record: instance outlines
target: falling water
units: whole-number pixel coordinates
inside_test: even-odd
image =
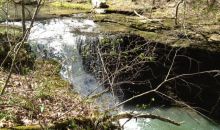
[[[29,37],[29,40],[32,47],[33,51],[37,53],[38,57],[49,58],[54,59],[58,61],[62,64],[61,75],[62,77],[72,83],[74,90],[82,95],[83,97],[95,95],[105,91],[105,89],[97,83],[94,77],[84,71],[81,58],[78,51],[77,46],[78,45],[90,44],[96,42],[100,39],[99,35],[97,34],[96,25],[92,20],[76,18],[58,18],[54,19],[36,22],[33,27]],[[106,106],[111,107],[112,103],[117,101],[117,99],[113,98],[110,93],[106,93],[97,99],[98,103],[102,106]]]

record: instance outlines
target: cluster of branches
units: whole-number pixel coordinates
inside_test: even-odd
[[[145,82],[141,81],[137,81],[137,77],[139,77],[141,73],[142,72],[147,70],[150,69],[149,66],[145,66],[147,62],[153,62],[154,58],[154,46],[149,46],[149,43],[144,43],[143,45],[144,39],[140,39],[140,37],[132,38],[126,37],[116,38],[115,39],[113,35],[112,39],[105,38],[98,43],[94,45],[90,51],[90,52],[89,56],[84,55],[88,58],[92,60],[84,61],[86,62],[90,62],[88,67],[87,70],[94,74],[100,83],[109,88],[111,88],[111,92],[115,92],[119,91],[113,89],[117,89],[117,86],[119,86],[123,84],[145,84]]]
[[[38,0],[37,5],[35,8],[35,10],[32,16],[30,24],[28,28],[26,28],[25,20],[26,22],[25,15],[25,11],[24,0],[22,0],[22,30],[23,34],[21,39],[15,43],[14,47],[12,47],[10,51],[9,51],[7,55],[1,64],[1,68],[2,66],[8,57],[9,55],[13,55],[13,57],[11,65],[9,71],[9,73],[5,82],[1,91],[0,95],[2,95],[4,94],[6,89],[12,73],[15,66],[16,59],[18,58],[18,55],[26,41],[27,40],[30,33],[31,28],[32,28],[35,21],[37,15],[39,11],[43,1],[42,0]],[[6,6],[7,4],[5,11],[7,17],[6,20],[7,21],[8,21],[9,2],[11,1],[6,1]],[[7,22],[6,28],[9,26]],[[8,41],[11,41],[9,38]]]
[[[118,103],[117,102],[113,108],[109,110],[114,110],[127,103],[140,97],[148,95],[153,93],[159,95],[167,100],[169,100],[176,104],[186,107],[192,110],[197,112],[205,117],[210,119],[183,101],[176,98],[161,90],[167,87],[168,84],[171,84],[171,86],[175,86],[176,82],[182,81],[188,85],[189,89],[192,87],[196,87],[201,90],[203,88],[191,82],[186,80],[186,77],[208,74],[214,77],[219,76],[220,70],[213,70],[199,71],[187,73],[183,73],[179,74],[175,73],[175,68],[176,60],[180,57],[184,57],[190,61],[194,60],[196,63],[196,60],[188,56],[183,55],[179,52],[183,49],[182,48],[178,48],[163,50],[155,43],[148,42],[140,37],[136,36],[114,37],[108,38],[104,38],[98,43],[90,46],[89,52],[85,52],[89,55],[84,55],[90,63],[87,63],[87,70],[94,74],[102,86],[108,87],[114,96],[118,97],[123,96],[123,91],[119,88],[124,84],[129,86],[136,85],[140,85],[144,87],[148,87],[149,91],[134,95],[133,97],[124,100]],[[165,65],[166,71],[161,82],[155,86],[150,79],[142,79],[144,72],[151,72],[154,76],[154,71],[149,64],[154,62],[155,66],[157,63]],[[128,115],[123,115],[123,117],[132,118],[137,117],[131,113]],[[158,57],[164,54],[157,55],[162,51],[166,51],[164,57]],[[152,118],[148,116],[144,116],[142,117]],[[161,62],[164,58],[166,60],[161,63]],[[157,119],[161,120],[161,118],[155,117]],[[176,122],[172,124],[180,124]],[[157,79],[158,75],[155,76]],[[173,121],[168,121],[171,123]]]

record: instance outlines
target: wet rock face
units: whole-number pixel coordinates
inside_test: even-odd
[[[120,97],[121,100],[125,100],[134,96],[150,90],[158,86],[165,78],[169,70],[176,52],[178,48],[173,48],[163,44],[146,41],[145,39],[136,35],[122,35],[113,37],[109,36],[100,42],[83,46],[81,46],[81,53],[83,60],[84,67],[87,72],[92,73],[101,82],[109,77],[114,77],[114,79],[110,79],[113,83],[116,95]],[[215,73],[195,74],[203,71],[216,70],[220,70],[220,54],[203,50],[190,48],[185,48],[178,51],[177,56],[175,59],[174,64],[170,72],[169,78],[184,74],[193,74],[193,75],[181,77],[166,83],[158,90],[161,92],[177,100],[184,101],[195,107],[201,107],[209,112],[200,111],[208,115],[210,115],[216,118],[220,119],[220,104],[217,103],[220,96],[220,76]],[[149,104],[153,105],[164,104],[168,105],[174,103],[165,97],[155,93],[153,94],[149,94],[133,100],[125,105],[144,104]],[[111,86],[106,79],[104,83],[106,87]],[[103,68],[103,63],[105,63],[105,68]],[[155,101],[151,102],[153,98]]]

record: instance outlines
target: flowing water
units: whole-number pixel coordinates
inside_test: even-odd
[[[220,125],[212,123],[196,113],[190,110],[188,110],[181,108],[172,107],[170,108],[154,108],[148,109],[144,111],[135,111],[142,114],[151,112],[150,113],[171,119],[182,123],[181,126],[178,126],[168,123],[158,120],[154,119],[133,119],[126,123],[127,119],[120,120],[120,123],[123,124],[125,123],[124,128],[126,130],[220,130]]]
[[[73,88],[84,97],[88,96],[92,96],[103,92],[105,89],[98,84],[93,76],[85,72],[83,68],[82,61],[77,48],[78,45],[83,45],[96,42],[101,38],[97,35],[96,24],[91,20],[76,18],[60,18],[62,19],[56,18],[58,19],[54,19],[38,22],[36,22],[35,26],[34,26],[30,35],[29,40],[31,44],[34,51],[41,57],[48,58],[52,58],[59,61],[62,65],[61,76],[65,79],[72,83],[74,87]],[[110,93],[106,93],[96,100],[102,106],[106,107],[106,109],[112,105],[118,100],[114,98]]]
[[[41,22],[36,22],[36,23],[32,30],[29,40],[31,43],[33,50],[40,56],[46,58],[52,58],[62,63],[62,68],[61,73],[62,77],[68,80],[73,84],[76,91],[85,96],[92,94],[93,91],[97,91],[100,92],[101,87],[98,87],[98,85],[93,77],[85,72],[82,65],[82,60],[78,53],[77,48],[78,43],[82,44],[86,44],[86,42],[90,42],[95,41],[95,37],[84,35],[79,34],[84,33],[93,32],[96,25],[91,20],[69,19],[54,19]],[[77,30],[78,34],[71,33]]]
[[[60,18],[48,20],[41,21],[37,21],[32,29],[29,39],[32,49],[36,52],[39,57],[47,58],[51,58],[59,61],[62,65],[61,76],[73,84],[75,91],[79,92],[83,96],[93,95],[104,91],[104,88],[98,84],[93,76],[87,73],[83,69],[82,60],[77,49],[77,45],[82,45],[84,44],[97,42],[100,38],[98,27],[92,20],[84,19],[76,16],[71,18]],[[148,112],[169,118],[184,123],[180,126],[177,126],[157,120],[147,119],[139,119],[131,120],[127,122],[127,119],[120,120],[120,124],[123,125],[125,130],[220,130],[220,125],[216,125],[210,122],[201,116],[191,111],[180,108],[152,108],[146,110],[138,111],[134,111],[140,113],[146,113]],[[111,94],[105,94],[99,98],[98,103],[110,107],[112,106],[108,104],[112,104],[118,100],[114,99]],[[122,111],[133,111],[135,107],[130,108]],[[16,24],[20,25],[20,23],[12,23]]]

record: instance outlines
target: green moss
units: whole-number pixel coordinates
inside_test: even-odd
[[[61,122],[56,122],[53,124],[47,124],[47,126],[43,128],[46,129],[54,130],[65,129],[71,129],[76,130],[74,129],[81,130],[86,130],[103,129],[116,129],[117,127],[110,122],[102,123],[104,124],[99,124],[99,126],[95,126],[94,124],[95,120],[99,120],[98,119],[94,119],[82,117],[76,117],[68,120],[65,120]],[[42,126],[38,125],[30,125],[26,126],[18,126],[10,128],[4,128],[0,130],[12,130],[10,129],[17,130],[41,130],[42,128]]]
[[[202,32],[200,33],[207,35],[211,33],[219,32],[218,31],[219,25],[217,24],[211,24],[201,26],[203,27],[195,26],[195,25],[190,28],[190,30],[186,28],[184,30],[180,27],[182,26],[177,27],[175,26],[174,19],[167,18],[160,21],[142,20],[137,17],[133,16],[128,16],[120,14],[97,14],[93,16],[94,21],[99,22],[100,31],[112,34],[124,33],[131,34],[135,34],[145,38],[147,40],[166,44],[171,46],[178,47],[189,47],[212,50],[218,50],[219,46],[215,44],[215,46],[208,47],[208,48],[202,46],[206,46],[205,39],[197,36],[197,32],[192,30],[197,30],[195,29],[191,29],[194,28],[199,27]],[[193,18],[185,20],[187,21],[186,25],[190,24],[190,22],[194,23],[195,24],[196,23],[198,19]],[[183,37],[179,36],[182,34],[185,35],[185,32],[188,37]],[[102,44],[107,44],[111,42],[109,42],[102,42]],[[203,19],[202,23],[207,21],[205,21]]]
[[[175,20],[173,19],[165,19],[163,22],[164,26],[168,28],[170,28],[170,29],[175,27]]]
[[[145,38],[145,39],[154,41],[158,39],[159,36],[160,38],[160,34],[153,32],[137,31],[134,33],[140,36]]]
[[[69,86],[69,83],[66,81],[60,78],[59,71],[60,73],[61,66],[57,61],[53,60],[48,60],[44,61],[40,60],[41,61],[36,61],[35,66],[35,78],[42,82],[42,87],[45,88],[45,86],[48,90],[46,91],[49,91],[54,88],[64,87]],[[51,68],[53,68],[53,71],[51,71]],[[46,90],[41,90],[44,91]]]
[[[2,25],[0,23],[0,37],[4,37],[5,35],[3,34],[7,34],[6,33],[14,37],[20,37],[22,35],[22,31],[21,27],[14,26],[10,26]]]
[[[4,119],[9,120],[15,120],[15,116],[9,112],[11,111],[9,110],[6,112],[0,112],[0,120]]]
[[[31,125],[29,126],[19,126],[11,128],[11,129],[16,130],[40,130],[43,128],[41,126],[37,125]],[[9,130],[9,129],[8,128],[8,130]]]

